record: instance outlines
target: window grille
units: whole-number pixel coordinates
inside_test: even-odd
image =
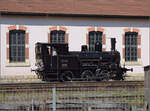
[[[126,32],[125,35],[125,61],[137,61],[137,41],[138,33],[136,32]]]
[[[25,62],[25,31],[19,30],[13,30],[9,32],[9,54],[10,54],[9,58],[10,62]]]
[[[89,51],[95,51],[95,43],[99,41],[100,42],[102,43],[102,35],[103,33],[99,31],[91,31],[93,32],[89,32]]]
[[[52,31],[50,34],[51,40],[50,38],[51,42],[52,43],[65,43],[65,32],[63,31]]]

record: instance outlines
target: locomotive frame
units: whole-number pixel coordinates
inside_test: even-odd
[[[31,71],[35,71],[38,77],[39,78],[45,81],[70,81],[77,80],[77,81],[81,80],[86,81],[90,81],[95,80],[100,81],[104,80],[107,81],[111,79],[114,80],[124,80],[125,74],[128,71],[132,71],[132,69],[128,69],[124,67],[121,67],[120,62],[120,53],[115,49],[115,45],[116,41],[114,37],[111,40],[111,51],[102,51],[102,44],[98,41],[95,45],[95,51],[88,51],[87,45],[83,45],[81,51],[72,51],[72,52],[68,50],[68,44],[59,43],[36,43],[35,49],[36,57],[36,64],[37,68]]]

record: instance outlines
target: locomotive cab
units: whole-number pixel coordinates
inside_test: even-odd
[[[74,55],[68,52],[68,44],[62,43],[63,44],[51,43],[37,43],[35,48],[36,58],[36,63],[37,69],[35,71],[36,73],[39,77],[40,78],[47,81],[48,80],[59,80],[61,81],[72,80],[74,75],[76,74],[76,77],[79,77],[80,64],[77,55]]]
[[[35,48],[35,52],[36,64],[34,64],[38,67],[37,68],[35,71],[36,73],[39,77],[40,78],[44,79],[48,77],[45,76],[48,74],[50,74],[53,79],[53,75],[55,79],[56,78],[57,78],[56,76],[58,75],[56,74],[58,71],[58,56],[61,55],[66,55],[68,52],[68,45],[66,44],[56,44],[52,43],[54,44],[46,43],[36,43]]]

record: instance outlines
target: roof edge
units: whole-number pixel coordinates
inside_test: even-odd
[[[57,16],[61,17],[59,16],[66,17],[95,17],[110,18],[132,18],[145,19],[149,19],[150,17],[150,16],[139,16],[141,15],[137,16],[134,16],[130,15],[132,16],[128,15],[98,15],[94,14],[96,15],[92,14],[94,15],[90,14],[70,14],[56,13],[38,13],[24,12],[12,12],[0,11],[0,15],[9,15],[24,16]]]

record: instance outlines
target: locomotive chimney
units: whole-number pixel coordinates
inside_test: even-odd
[[[116,38],[111,38],[111,51],[115,51],[117,49],[115,48],[116,42]]]
[[[82,45],[81,47],[81,51],[84,52],[88,51],[87,45]]]

